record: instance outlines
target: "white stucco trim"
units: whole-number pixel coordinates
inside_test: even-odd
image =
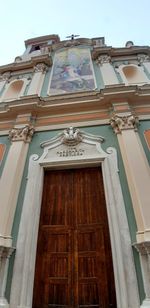
[[[67,133],[57,135],[57,136],[42,144],[44,151],[40,158],[35,155],[31,156],[29,164],[28,178],[19,230],[15,260],[12,283],[10,303],[10,308],[32,308],[32,297],[34,278],[34,273],[36,254],[37,239],[41,204],[43,185],[43,179],[44,169],[53,169],[92,166],[102,166],[105,193],[112,252],[116,291],[117,301],[117,308],[140,308],[136,276],[135,271],[132,253],[131,243],[125,209],[118,172],[117,159],[117,154],[115,148],[109,148],[106,152],[102,149],[101,144],[104,138],[84,133],[77,130],[79,132],[74,140],[76,144],[70,153],[70,146],[68,147]],[[71,156],[66,156],[69,152]],[[79,154],[84,153],[83,156]]]

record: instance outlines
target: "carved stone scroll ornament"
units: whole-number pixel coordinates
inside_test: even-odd
[[[34,72],[36,73],[40,72],[44,73],[47,72],[48,68],[46,64],[42,63],[38,63],[34,68]]]
[[[111,61],[111,57],[109,55],[105,54],[102,55],[101,55],[96,59],[96,63],[100,65],[103,65],[105,63],[110,63]]]
[[[141,64],[146,62],[150,62],[150,56],[149,56],[145,54],[138,54],[137,59],[138,59],[138,63]]]
[[[125,130],[134,129],[136,132],[137,128],[137,124],[139,123],[138,118],[130,113],[126,114],[116,114],[110,119],[110,123],[113,129],[116,134],[121,133],[122,130]]]
[[[14,252],[15,248],[11,247],[6,247],[0,246],[0,259],[5,258],[9,258],[12,254]]]
[[[148,241],[146,242],[136,243],[133,245],[136,249],[141,255],[150,255],[150,242]]]
[[[70,127],[65,130],[64,131],[62,138],[62,143],[63,143],[70,146],[74,146],[76,145],[82,141],[82,135],[80,131],[79,130],[72,127]]]
[[[21,128],[13,128],[9,133],[9,138],[10,138],[12,142],[17,141],[23,141],[27,143],[30,143],[35,129],[34,130],[33,126],[25,125],[27,126],[25,126]]]
[[[11,72],[7,71],[9,72],[6,72],[0,75],[0,81],[4,81],[8,82],[11,76]]]

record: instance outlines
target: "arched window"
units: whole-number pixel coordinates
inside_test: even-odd
[[[18,81],[14,80],[16,81],[11,82],[9,86],[4,95],[4,99],[6,100],[7,98],[7,100],[12,99],[17,99],[19,97],[24,84],[24,81],[22,80],[16,80]]]
[[[143,70],[143,68],[136,65],[131,65],[133,64],[129,65],[123,66],[121,68],[120,74],[122,70],[122,75],[121,73],[123,80],[124,78],[125,84],[144,84],[149,82],[149,81]]]

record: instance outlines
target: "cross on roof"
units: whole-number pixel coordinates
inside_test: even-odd
[[[70,34],[72,35],[65,37],[67,38],[71,38],[71,40],[74,40],[75,37],[79,37],[79,35],[78,35]]]

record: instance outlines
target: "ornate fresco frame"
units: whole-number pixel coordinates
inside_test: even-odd
[[[117,302],[117,308],[138,308],[140,307],[138,290],[130,237],[124,202],[118,173],[117,154],[115,148],[109,147],[105,152],[101,145],[104,140],[104,138],[86,133],[77,129],[70,127],[55,137],[41,144],[44,150],[42,156],[32,155],[30,158],[26,190],[24,200],[22,213],[19,230],[16,252],[13,274],[10,301],[10,308],[32,308],[32,300],[37,241],[42,196],[44,173],[44,169],[58,169],[95,166],[101,166],[102,168],[104,186],[109,227],[113,262]]]

